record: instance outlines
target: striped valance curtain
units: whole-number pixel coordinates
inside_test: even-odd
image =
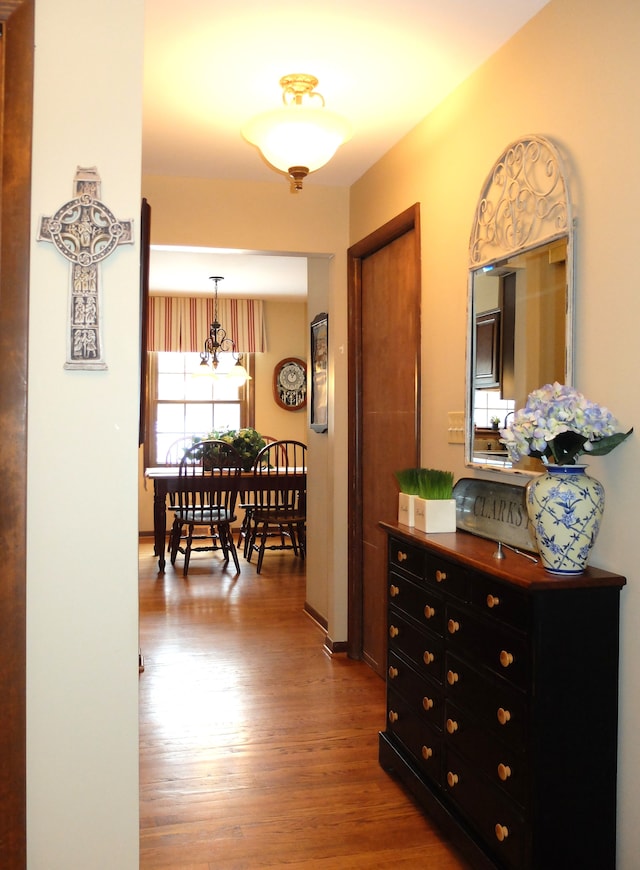
[[[185,352],[200,352],[210,332],[210,326],[214,319],[214,299],[209,297],[176,297],[150,296],[148,314],[148,337],[147,350],[152,351]],[[235,341],[237,353],[265,352],[266,347],[262,300],[218,298],[218,319],[230,339]]]

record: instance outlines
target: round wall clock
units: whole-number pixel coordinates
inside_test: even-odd
[[[279,406],[287,410],[296,410],[302,408],[306,405],[307,379],[306,364],[303,360],[296,358],[285,358],[278,363],[274,370],[274,399]]]

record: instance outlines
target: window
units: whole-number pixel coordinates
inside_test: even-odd
[[[184,446],[188,446],[194,436],[202,436],[216,429],[234,429],[250,425],[250,409],[251,380],[239,386],[231,380],[212,378],[209,367],[200,369],[200,353],[157,352],[150,354],[149,377],[149,420],[146,465],[153,466],[178,463]],[[228,371],[235,361],[230,354],[222,354],[218,372]],[[252,360],[245,354],[243,362],[250,372]]]

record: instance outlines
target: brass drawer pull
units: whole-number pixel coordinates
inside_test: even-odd
[[[451,771],[447,772],[447,781],[448,785],[452,788],[459,782],[459,778],[457,774],[456,774]]]
[[[424,710],[427,711],[433,708],[434,704],[434,700],[430,698],[425,696],[422,701],[422,705]]]
[[[397,561],[400,562],[406,561],[408,557],[407,553],[404,553],[404,552],[399,550],[397,553]]]
[[[394,638],[398,636],[399,632],[399,628],[395,626],[392,624],[389,628],[389,634],[391,638]]]
[[[460,630],[460,626],[459,622],[453,619],[448,619],[448,630],[450,634],[454,634]]]
[[[499,763],[497,769],[499,779],[504,782],[511,777],[512,772],[510,766],[506,765],[502,763]]]
[[[448,670],[447,675],[447,682],[452,686],[459,681],[459,674],[451,670]]]
[[[428,620],[434,617],[436,612],[434,607],[433,609],[433,607],[429,605],[425,605],[424,610],[424,615],[427,620]]]
[[[423,656],[423,660],[425,665],[429,665],[434,662],[435,658],[434,654],[429,651],[424,651]]]
[[[505,650],[501,650],[499,658],[501,666],[505,668],[510,666],[513,662],[514,658],[513,654]]]
[[[499,842],[502,842],[508,838],[509,832],[507,827],[498,823],[495,826],[495,835]]]
[[[497,711],[497,716],[498,720],[501,725],[505,725],[511,720],[511,715],[510,711],[500,707]]]
[[[458,725],[457,721],[452,719],[448,718],[446,724],[447,731],[451,736],[458,730]]]
[[[486,603],[489,608],[493,608],[499,606],[500,602],[500,598],[489,593],[486,598]]]
[[[436,580],[439,583],[445,581],[447,578],[447,573],[438,569],[435,574]]]
[[[400,591],[398,587],[397,586],[392,584],[389,590],[391,598],[399,596],[399,591]]]
[[[397,668],[393,666],[389,666],[388,671],[388,675],[391,680],[395,679],[398,675],[398,670]]]
[[[389,710],[388,717],[390,723],[392,724],[398,721],[398,713],[393,710]]]
[[[433,755],[433,751],[431,747],[426,747],[428,746],[423,745],[421,751],[422,756],[424,760],[429,760]]]

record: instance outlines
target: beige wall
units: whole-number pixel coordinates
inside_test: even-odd
[[[36,241],[40,216],[50,215],[71,198],[76,166],[96,166],[102,178],[102,199],[120,220],[132,219],[138,234],[140,208],[143,0],[51,0],[35,3],[35,61],[28,401],[27,593],[27,845],[29,870],[133,870],[138,867],[138,735],[137,514],[137,381],[139,334],[139,244],[122,246],[101,264],[106,371],[64,371],[69,303],[69,264],[51,244]]]
[[[566,156],[577,225],[576,365],[574,382],[588,397],[611,408],[625,427],[640,424],[639,351],[640,296],[635,278],[640,177],[635,167],[640,141],[640,116],[637,110],[639,7],[636,0],[618,0],[605,6],[597,0],[553,0],[519,34],[351,188],[350,243],[355,242],[415,201],[421,202],[422,230],[423,330],[422,381],[423,463],[453,469],[457,477],[475,473],[464,467],[463,447],[446,443],[447,411],[464,407],[467,249],[476,200],[489,170],[506,145],[524,134],[535,133],[550,137]],[[640,450],[636,436],[608,457],[592,458],[589,471],[603,482],[607,493],[605,520],[591,562],[626,575],[630,581],[622,593],[619,773],[619,868],[635,870],[640,852],[637,806],[640,801],[640,709],[636,688],[640,679],[640,592],[637,585],[634,498],[640,487]],[[594,650],[585,650],[585,668],[599,641],[594,637]],[[585,711],[585,729],[594,711]]]
[[[307,442],[307,408],[292,411],[281,408],[273,399],[273,375],[275,366],[284,358],[295,357],[307,361],[307,307],[305,298],[304,302],[266,302],[265,307],[265,320],[267,335],[267,351],[263,354],[256,354],[255,391],[255,415],[256,427],[259,431],[276,438],[287,438]]]

